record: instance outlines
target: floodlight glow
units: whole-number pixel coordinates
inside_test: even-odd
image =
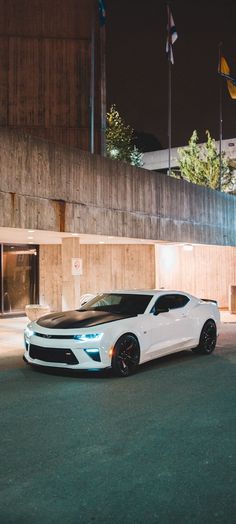
[[[193,245],[191,244],[186,244],[183,246],[183,250],[186,251],[192,251],[193,249]]]
[[[119,150],[118,149],[114,147],[114,149],[113,147],[110,151],[110,155],[114,158],[118,158],[117,157],[119,153]]]

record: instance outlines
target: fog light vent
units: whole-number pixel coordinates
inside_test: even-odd
[[[101,362],[101,359],[99,349],[92,349],[88,348],[90,349],[84,349],[84,350],[92,360],[97,362]]]

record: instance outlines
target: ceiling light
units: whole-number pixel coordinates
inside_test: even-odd
[[[186,251],[192,251],[193,249],[193,245],[191,244],[187,244],[183,245],[183,250]]]

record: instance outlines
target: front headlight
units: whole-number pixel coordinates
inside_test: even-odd
[[[24,333],[26,338],[29,339],[34,335],[34,332],[28,325],[25,329]]]
[[[103,333],[85,333],[87,334],[76,335],[74,336],[74,340],[77,340],[82,342],[95,341],[99,341],[102,339],[103,335]]]

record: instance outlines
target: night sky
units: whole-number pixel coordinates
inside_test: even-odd
[[[164,148],[168,147],[167,124],[168,102],[168,63],[165,51],[167,16],[165,2],[157,0],[107,0],[107,19],[106,28],[107,50],[107,96],[108,108],[114,102],[121,115],[136,131],[154,134],[159,140]],[[219,77],[217,73],[218,61],[218,43],[223,42],[222,52],[230,67],[232,75],[236,78],[236,0],[215,1],[203,0],[190,1],[176,0],[170,4],[178,35],[178,38],[173,47],[175,63],[172,67],[172,147],[186,145],[194,129],[198,131],[200,143],[205,141],[205,131],[207,128],[215,139],[219,140]],[[227,83],[223,79],[223,139],[236,137],[236,100],[232,100],[228,94]]]

